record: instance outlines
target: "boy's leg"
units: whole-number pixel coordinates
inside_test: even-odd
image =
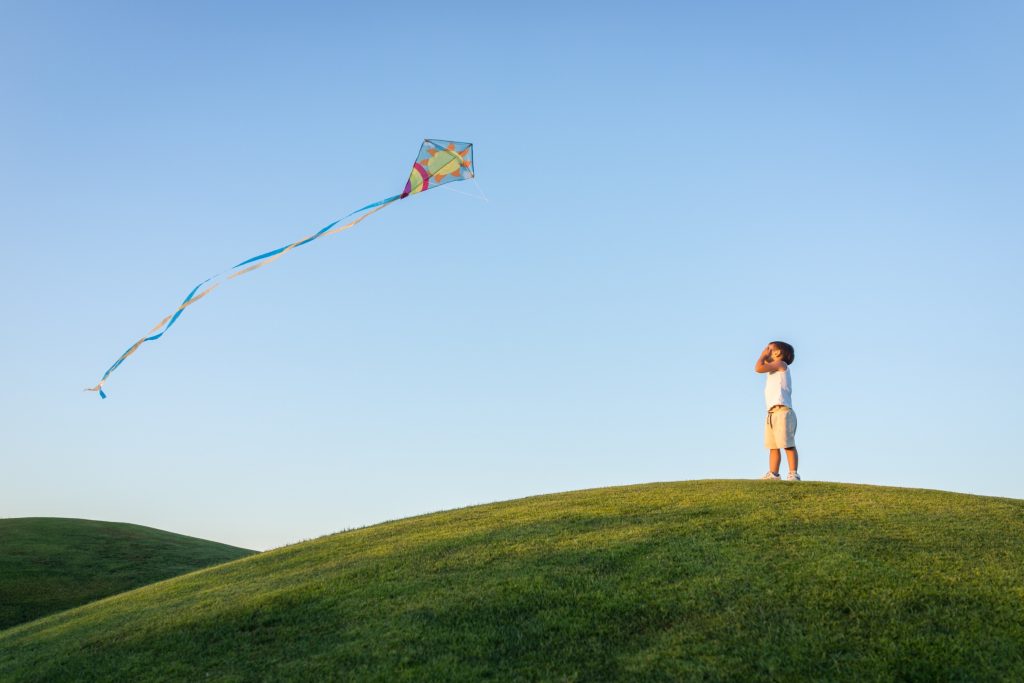
[[[794,447],[791,448],[785,448],[790,472],[797,472],[798,466],[798,450]],[[779,464],[777,460],[775,464]]]
[[[781,454],[780,449],[774,448],[776,449],[770,449],[769,454],[769,470],[774,474],[778,475],[781,461]],[[787,448],[787,456],[789,450]]]

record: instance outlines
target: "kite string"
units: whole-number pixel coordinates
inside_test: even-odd
[[[447,184],[440,185],[439,187],[453,193],[469,197],[489,203],[489,199],[484,192],[481,186],[476,182],[475,177],[470,176],[480,193],[478,196],[471,193],[453,189]]]
[[[483,189],[481,185],[477,182],[475,174],[474,174],[469,177],[473,182],[475,187],[479,190],[485,202],[489,203],[489,199]]]
[[[224,282],[236,278],[277,260],[293,249],[323,236],[333,235],[356,225],[374,213],[400,198],[398,195],[374,203],[350,213],[347,217],[368,209],[373,209],[342,226],[336,226],[342,219],[335,221],[311,236],[304,238],[285,247],[249,259],[202,282],[194,288],[174,312],[168,315],[120,356],[105,373],[98,384],[84,390],[98,392],[101,398],[107,398],[102,386],[111,373],[115,370],[145,342],[157,340],[170,329],[184,311],[188,307],[205,297]],[[196,294],[203,285],[219,278],[237,267],[252,263],[247,267],[230,275],[223,281],[215,282],[198,294]]]

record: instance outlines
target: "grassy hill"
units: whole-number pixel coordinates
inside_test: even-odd
[[[917,490],[804,482],[703,481],[622,487],[543,496],[422,516],[329,536],[192,573],[0,632],[0,681],[159,680],[466,680],[740,680],[1024,680],[1024,501]]]
[[[76,519],[49,518],[0,519],[0,630],[8,627],[164,579],[245,556],[253,551],[136,525]]]

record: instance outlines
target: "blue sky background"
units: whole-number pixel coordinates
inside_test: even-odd
[[[410,514],[554,491],[664,480],[758,477],[764,469],[762,379],[751,368],[764,343],[777,338],[795,344],[794,391],[804,478],[1024,497],[1024,456],[1020,434],[1024,179],[1024,6],[1017,2],[345,3],[203,3],[5,2],[0,5],[1,353],[6,387],[0,396],[0,516],[69,516],[132,522],[260,549]],[[320,241],[223,288],[192,308],[162,340],[145,346],[110,377],[107,402],[82,391],[201,280],[247,257],[298,239],[361,205],[400,192],[423,137],[473,141],[485,201],[439,188],[388,208],[345,234]]]

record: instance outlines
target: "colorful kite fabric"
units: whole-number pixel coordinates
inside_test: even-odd
[[[427,139],[422,145],[405,188],[400,198],[424,191],[431,187],[471,177],[473,172],[472,144]]]
[[[116,369],[143,344],[161,338],[179,318],[186,308],[196,303],[223,283],[264,266],[280,258],[292,250],[322,237],[332,235],[353,227],[366,218],[396,201],[446,183],[474,177],[473,152],[471,143],[432,139],[426,139],[422,144],[403,192],[365,206],[329,224],[315,233],[298,241],[248,259],[219,274],[205,280],[192,289],[175,311],[162,320],[142,338],[129,347],[106,371],[97,385],[85,390],[98,392],[101,398],[107,398],[103,386],[112,372]],[[341,222],[353,216],[358,216],[345,224]]]

